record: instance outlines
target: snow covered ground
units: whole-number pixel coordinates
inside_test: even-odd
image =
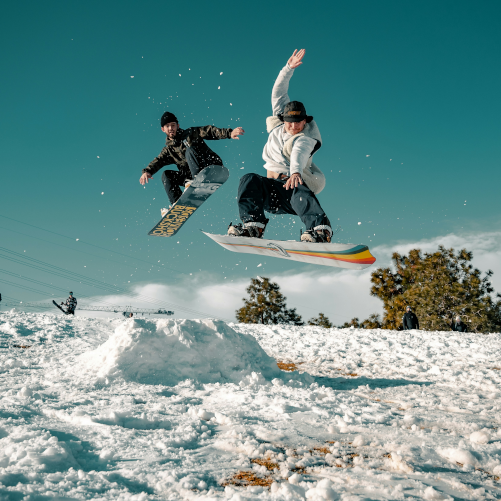
[[[93,319],[60,315],[0,312],[0,500],[73,499],[277,499],[340,500],[383,499],[501,499],[501,334],[479,335],[443,332],[332,329],[225,324],[215,321]],[[277,369],[276,360],[285,368],[300,369],[290,373]]]

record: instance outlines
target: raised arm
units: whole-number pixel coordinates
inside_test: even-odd
[[[290,101],[288,94],[289,81],[295,69],[302,64],[302,59],[305,53],[305,48],[298,51],[296,49],[284,67],[280,72],[274,85],[272,92],[272,105],[273,115],[276,116],[282,113],[285,107]]]

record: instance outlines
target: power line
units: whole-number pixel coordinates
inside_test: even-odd
[[[129,264],[125,262],[119,263],[115,260],[104,256],[100,256],[96,254],[88,252],[65,245],[54,242],[21,232],[0,226],[0,230],[1,229],[20,235],[37,240],[47,243],[51,245],[57,246],[79,253],[94,257],[99,259],[103,259],[112,262],[116,265],[125,266],[134,269],[135,271],[139,270],[137,266],[133,264]],[[166,270],[177,271],[170,268],[164,267],[162,268],[157,265],[156,264],[158,271],[164,271]],[[187,275],[181,272],[178,273]]]
[[[80,243],[123,256],[127,258],[142,262],[155,267],[159,271],[164,271],[169,270],[175,272],[180,275],[189,276],[188,274],[168,267],[163,264],[161,267],[154,263],[110,249],[78,239]],[[72,237],[25,222],[0,214],[0,217],[28,226],[44,231],[75,242],[77,239]],[[64,245],[42,239],[13,230],[1,227],[0,228],[32,238],[75,251],[102,259],[111,260],[108,258],[103,256],[103,257],[78,249],[74,249]],[[313,308],[302,304],[301,307],[313,311],[318,311],[318,308]],[[233,288],[226,284],[225,287],[241,294],[241,291]],[[124,266],[133,267],[133,265],[129,265],[126,263],[118,263],[112,260],[115,264],[119,264]],[[344,318],[339,315],[332,313],[328,316],[340,318]],[[177,306],[179,310],[184,308]],[[191,312],[187,309],[184,309],[184,311]],[[196,312],[197,315],[202,312]],[[85,280],[89,280],[86,277]]]
[[[120,312],[129,313],[155,315],[173,315],[174,312],[159,308],[154,309],[136,308],[129,306],[120,306],[114,305],[100,306],[90,305],[88,306],[79,306],[77,310],[84,311],[93,311],[112,312],[116,313]],[[23,308],[46,309],[52,309],[53,305],[51,304],[40,304],[20,301],[15,298],[5,296],[2,298],[7,300],[4,304],[15,306],[22,305]],[[0,302],[2,299],[0,294],[0,296]]]
[[[11,282],[7,280],[2,280],[2,283],[14,286],[15,287],[19,288],[44,295],[47,295],[48,293],[44,291],[42,291],[28,287]],[[53,296],[54,296],[54,294],[50,294]]]
[[[7,253],[16,257],[0,255],[0,257],[33,269],[61,277],[70,280],[80,280],[80,283],[95,288],[103,290],[109,293],[119,293],[129,295],[127,290],[115,285],[110,285],[95,279],[90,279],[78,273],[72,272],[63,268],[46,263],[42,261],[2,247],[0,247],[0,252]],[[135,298],[151,304],[155,304],[161,306],[165,304],[169,304],[175,308],[196,315],[200,315],[206,317],[214,317],[214,316],[201,311],[196,310],[172,303],[167,303],[145,295],[139,294],[135,294]],[[51,285],[45,284],[46,287],[53,289],[57,287]],[[20,287],[29,290],[31,289],[20,286]],[[29,262],[23,262],[24,259]],[[222,319],[228,321],[228,319]]]
[[[148,261],[113,250],[84,241],[78,238],[79,243],[91,246],[96,248],[127,257],[127,258],[146,263],[157,268],[162,269],[156,264],[151,263]],[[28,223],[12,218],[0,214],[0,217],[26,225],[64,238],[69,239],[74,242],[78,239],[65,235]],[[172,268],[168,268],[164,266],[164,269],[168,269],[176,272],[182,274],[186,274]]]
[[[0,272],[17,278],[49,288],[62,291],[67,291],[67,288],[58,287],[51,284],[49,285],[43,282],[14,273],[10,272],[6,270],[0,269]],[[36,289],[31,288],[7,281],[3,279],[2,282],[21,288],[42,294],[48,294],[47,292],[43,292]],[[112,305],[108,302],[104,300],[94,300],[95,302],[104,304],[107,307]],[[85,298],[94,297],[91,295],[83,295],[83,294],[78,297]]]

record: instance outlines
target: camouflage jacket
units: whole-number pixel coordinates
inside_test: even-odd
[[[199,127],[193,127],[186,129],[179,129],[174,139],[166,138],[166,145],[161,152],[142,172],[146,172],[153,175],[166,165],[176,164],[179,170],[189,172],[188,164],[185,157],[186,147],[184,141],[193,148],[202,168],[211,165],[223,165],[221,158],[206,145],[204,140],[208,140],[231,139],[232,128],[220,128],[210,125]]]
[[[68,309],[72,310],[76,309],[77,303],[77,299],[74,297],[70,296],[66,301],[65,303]]]

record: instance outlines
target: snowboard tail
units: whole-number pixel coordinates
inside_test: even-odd
[[[246,253],[286,259],[312,264],[359,270],[366,268],[374,263],[376,259],[370,252],[366,245],[362,245],[331,243],[318,243],[291,241],[285,241],[223,235],[216,235],[204,232],[207,236],[226,249],[235,252]]]
[[[229,172],[226,167],[217,165],[211,165],[199,172],[190,185],[183,193],[176,203],[154,228],[147,234],[151,236],[156,236],[169,237],[175,235],[185,223],[193,214],[229,177]]]
[[[62,307],[53,300],[54,301],[52,301],[55,306],[65,314],[68,314]]]

